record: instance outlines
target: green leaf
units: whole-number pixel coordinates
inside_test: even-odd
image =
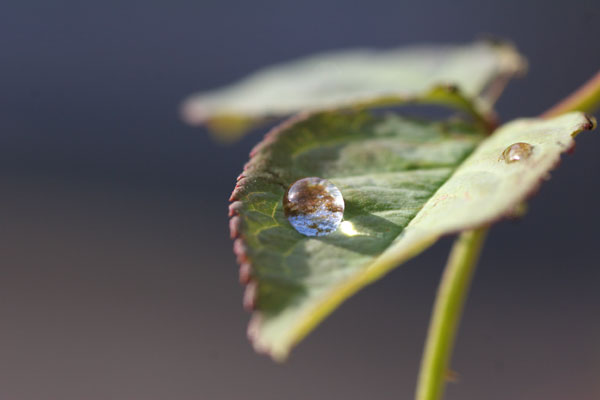
[[[434,243],[440,236],[489,224],[512,212],[534,191],[560,159],[560,154],[573,146],[573,138],[580,130],[593,128],[591,120],[580,113],[572,113],[549,120],[525,119],[508,123],[487,139],[478,126],[459,121],[427,122],[390,114],[379,116],[364,112],[325,112],[297,117],[276,128],[256,147],[234,191],[230,208],[232,237],[237,237],[234,247],[241,265],[240,276],[247,285],[245,303],[253,312],[248,333],[257,350],[268,353],[276,360],[284,360],[293,345],[299,341],[346,298]],[[295,231],[288,222],[282,210],[282,199],[288,186],[298,179],[314,175],[329,180],[341,190],[346,204],[343,224],[334,234],[320,237],[306,237]],[[503,152],[509,145],[523,141],[533,146],[529,157],[509,163],[502,159]]]
[[[428,100],[431,89],[437,86],[451,86],[459,89],[462,97],[473,102],[481,114],[489,114],[493,103],[509,79],[516,74],[524,72],[527,64],[510,44],[484,41],[468,45],[420,46],[387,50],[359,49],[324,53],[263,69],[229,86],[193,96],[184,103],[183,110],[184,119],[192,124],[205,124],[226,138],[233,139],[266,118],[285,116],[301,111],[311,111],[344,107],[361,107],[396,104],[411,101]]]

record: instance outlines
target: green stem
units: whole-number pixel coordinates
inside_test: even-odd
[[[478,229],[463,232],[453,245],[437,294],[428,332],[417,385],[416,400],[439,400],[442,396],[450,358],[463,307],[474,271],[489,227],[483,227]],[[579,111],[592,113],[600,107],[600,71],[572,94],[541,115],[542,118],[548,118],[572,111]]]
[[[560,102],[542,114],[543,119],[563,114],[572,111],[594,112],[600,105],[600,70],[594,76],[585,83],[577,90]]]
[[[438,291],[431,320],[426,344],[422,361],[416,396],[417,400],[436,400],[441,398],[448,364],[463,306],[474,271],[483,245],[488,228],[484,227],[461,234],[453,246]]]

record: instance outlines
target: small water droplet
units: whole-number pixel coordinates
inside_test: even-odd
[[[327,180],[316,177],[309,177],[298,180],[291,185],[286,192],[283,201],[284,212],[290,223],[299,233],[308,236],[324,236],[336,231],[342,220],[345,205],[341,192],[337,187]]]
[[[531,154],[533,150],[533,146],[531,144],[523,142],[519,142],[513,144],[509,146],[502,152],[501,159],[505,161],[506,163],[510,163],[522,160],[528,158]]]

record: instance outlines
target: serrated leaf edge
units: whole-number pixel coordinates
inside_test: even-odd
[[[522,198],[515,200],[513,205],[494,218],[456,230],[421,238],[413,243],[400,254],[395,254],[393,245],[381,254],[363,271],[337,286],[323,300],[313,307],[303,311],[296,324],[283,339],[271,344],[261,342],[259,335],[262,321],[262,314],[255,310],[257,286],[251,275],[252,266],[248,257],[245,243],[241,228],[242,221],[239,215],[239,210],[243,205],[239,199],[246,177],[243,171],[231,196],[229,209],[231,238],[234,239],[234,250],[240,269],[240,282],[246,286],[243,303],[246,310],[253,312],[247,330],[247,335],[257,352],[270,355],[275,361],[285,361],[292,347],[304,338],[317,325],[346,299],[367,285],[375,281],[432,245],[442,237],[464,231],[489,225],[514,215],[513,210],[537,192],[544,179],[542,177]],[[253,157],[266,146],[273,142],[293,125],[311,116],[317,112],[304,112],[290,118],[267,133],[264,138],[250,153],[250,159],[244,167],[244,172],[252,166]],[[572,139],[583,130],[594,130],[597,125],[595,118],[585,115],[586,121],[572,131],[569,146],[562,152],[571,152],[574,148],[575,143]],[[560,163],[560,153],[548,172],[556,168]]]

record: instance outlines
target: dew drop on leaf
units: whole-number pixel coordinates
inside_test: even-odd
[[[328,235],[337,230],[342,220],[345,206],[341,192],[337,187],[327,180],[316,177],[309,177],[298,180],[291,185],[286,192],[283,201],[284,212],[290,223],[299,233],[308,236],[323,236]]]
[[[506,163],[510,163],[526,159],[530,156],[533,150],[533,146],[528,143],[523,142],[519,142],[513,144],[509,146],[502,152],[501,159],[505,161]]]

